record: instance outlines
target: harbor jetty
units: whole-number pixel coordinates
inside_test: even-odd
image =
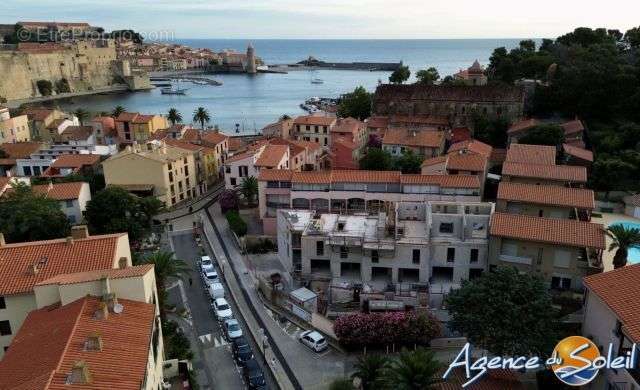
[[[298,70],[348,70],[371,71],[379,71],[392,72],[403,66],[402,61],[395,63],[397,62],[328,62],[317,59],[311,56],[305,60],[300,61],[294,64],[281,64],[269,65],[269,70],[284,72]]]

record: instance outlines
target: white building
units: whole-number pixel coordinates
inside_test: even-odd
[[[380,289],[390,284],[409,284],[414,283],[439,285],[447,289],[458,285],[461,281],[478,276],[487,269],[489,220],[494,206],[490,203],[428,202],[399,202],[391,213],[380,212],[373,214],[361,213],[352,215],[322,214],[304,210],[278,210],[278,243],[279,257],[288,271],[310,278],[323,277],[345,282],[359,282],[367,284],[374,289]]]
[[[32,187],[34,192],[43,194],[46,198],[53,199],[58,201],[61,209],[67,217],[71,224],[77,224],[83,221],[87,203],[91,200],[91,196],[89,184],[84,182],[71,182],[67,183],[52,183],[41,185],[35,185]]]
[[[272,144],[265,144],[253,150],[240,154],[232,156],[225,161],[224,166],[225,185],[226,189],[233,189],[239,187],[245,177],[257,177],[261,170],[280,169],[289,169],[290,149],[288,145]]]

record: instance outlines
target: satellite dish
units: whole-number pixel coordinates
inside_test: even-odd
[[[122,304],[116,303],[113,308],[114,313],[119,314],[123,313],[124,307]]]

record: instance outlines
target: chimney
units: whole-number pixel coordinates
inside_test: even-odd
[[[1,231],[0,234],[0,247],[2,247],[6,245],[6,243],[4,235]]]
[[[106,302],[100,302],[98,308],[94,314],[95,318],[99,320],[103,320],[108,319],[109,315],[109,310]]]
[[[33,265],[32,263],[32,271],[33,275],[37,275],[39,271],[38,263],[34,263]]]
[[[102,340],[100,334],[96,332],[94,332],[88,335],[86,342],[85,340],[85,350],[88,351],[102,351],[103,343],[102,345]]]
[[[127,268],[128,264],[128,258],[126,257],[120,257],[118,263],[118,267],[119,269],[123,269]]]
[[[74,238],[72,236],[68,236],[67,238],[66,236],[66,242],[68,245],[72,245],[74,241]]]
[[[110,293],[103,294],[103,296],[102,300],[107,306],[107,310],[111,312],[113,312],[113,310],[114,306],[118,303],[117,300],[115,293],[114,293],[108,292]]]
[[[84,239],[88,238],[89,236],[87,225],[76,225],[71,228],[71,236],[72,238],[77,240]]]
[[[67,379],[67,384],[90,384],[92,381],[91,374],[89,370],[88,365],[83,361],[78,361],[73,365],[71,373]]]

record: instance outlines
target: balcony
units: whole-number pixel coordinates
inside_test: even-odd
[[[501,261],[520,264],[529,265],[533,264],[532,263],[532,258],[528,257],[516,256],[513,255],[499,254],[498,258]]]

